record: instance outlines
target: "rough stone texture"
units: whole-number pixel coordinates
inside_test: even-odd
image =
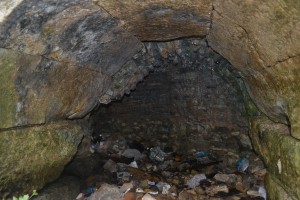
[[[295,200],[298,199],[294,197],[289,194],[281,185],[280,181],[275,178],[275,177],[271,175],[267,175],[266,179],[265,184],[268,190],[268,198],[274,200]]]
[[[64,168],[64,167],[71,159],[76,152],[78,144],[80,143],[83,133],[83,129],[77,123],[64,122],[54,124],[50,124],[42,126],[30,127],[21,129],[9,130],[0,132],[0,158],[1,162],[0,169],[0,196],[4,197],[10,193],[15,193],[19,194],[30,193],[34,189],[39,189],[44,186],[45,183],[55,180],[60,174]]]
[[[54,119],[79,118],[85,115],[96,106],[100,98],[114,81],[114,76],[124,66],[123,72],[132,64],[134,69],[140,67],[131,62],[131,58],[140,51],[141,45],[137,39],[121,28],[118,22],[102,9],[88,1],[70,1],[66,1],[58,3],[51,1],[45,1],[37,3],[37,1],[23,1],[15,11],[11,13],[1,25],[0,34],[0,54],[1,76],[1,80],[4,84],[1,88],[1,96],[4,100],[0,105],[2,123],[0,128],[6,128],[31,124],[40,124]],[[3,116],[7,113],[8,117]]]
[[[30,124],[41,124],[54,119],[62,119],[68,117],[81,116],[92,108],[97,102],[97,94],[91,93],[95,89],[101,93],[103,85],[106,80],[103,75],[94,71],[84,69],[43,58],[39,56],[32,56],[23,54],[13,50],[0,49],[0,65],[4,71],[1,70],[1,82],[3,82],[0,87],[1,95],[1,115],[2,122],[0,128],[8,128],[16,126],[20,126]],[[51,67],[46,69],[42,69],[46,63],[51,63]]]
[[[296,0],[285,1],[281,0],[254,1],[248,0],[231,0],[224,3],[221,1],[215,1],[214,5],[212,29],[210,31],[208,38],[209,44],[217,51],[231,62],[242,74],[242,76],[247,84],[249,93],[255,101],[260,110],[261,110],[275,121],[291,125],[291,134],[296,138],[300,139],[299,100],[300,89],[299,85],[300,71],[300,49],[299,45],[300,39],[300,2]]]
[[[270,194],[270,199],[300,199],[300,142],[296,139],[290,136],[288,127],[285,125],[273,122],[266,117],[262,116],[260,117],[254,118],[250,121],[251,127],[251,137],[254,148],[262,157],[267,167],[269,174],[267,184],[267,189]],[[286,195],[289,198],[285,198]]]
[[[69,125],[64,128],[60,123],[33,128],[25,128],[66,119],[82,118],[92,110],[99,102],[103,103],[108,102],[115,96],[122,95],[137,83],[131,76],[136,76],[140,81],[148,72],[148,68],[143,68],[138,61],[141,56],[141,44],[136,38],[120,27],[120,23],[104,10],[90,1],[75,1],[67,0],[56,2],[50,0],[40,1],[36,0],[30,1],[26,0],[19,3],[15,9],[11,9],[11,14],[1,13],[1,17],[5,16],[0,23],[0,99],[0,116],[1,144],[8,140],[11,142],[0,146],[6,150],[1,151],[1,192],[0,196],[4,196],[8,192],[17,192],[21,193],[41,188],[45,182],[52,181],[57,177],[74,154],[81,137],[78,126]],[[58,136],[60,132],[64,133],[67,128],[73,134],[68,136],[75,141],[64,140]],[[121,87],[114,90],[109,88],[121,80]],[[2,4],[0,9],[11,6],[15,4]],[[106,94],[108,89],[111,96],[105,96],[105,102],[101,97]],[[59,156],[61,152],[67,155]],[[26,159],[31,163],[27,164]],[[14,166],[13,163],[19,163]]]
[[[125,137],[131,137],[131,140],[135,139],[143,142],[148,141],[149,145],[159,145],[163,147],[172,147],[179,151],[188,151],[194,148],[199,148],[205,150],[216,148],[230,148],[236,152],[240,151],[240,148],[249,148],[250,144],[246,147],[242,142],[249,142],[247,125],[246,112],[244,108],[243,99],[240,88],[237,84],[238,75],[230,71],[231,65],[220,56],[207,47],[205,40],[193,39],[163,43],[145,43],[145,47],[150,60],[152,59],[154,70],[145,81],[139,84],[134,92],[120,102],[113,102],[111,106],[102,106],[91,118],[91,122],[94,127],[96,132],[106,135],[120,134]],[[235,132],[236,136],[230,135]]]
[[[113,16],[120,20],[121,20],[123,27],[131,32],[143,41],[156,40],[166,40],[185,37],[196,36],[203,36],[207,34],[210,26],[210,18],[212,7],[212,0],[201,0],[169,1],[161,0],[144,1],[134,0],[96,0],[97,4],[101,6]]]

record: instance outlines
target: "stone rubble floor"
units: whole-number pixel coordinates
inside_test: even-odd
[[[150,149],[142,150],[140,143],[137,147],[137,149],[131,148],[121,150],[116,148],[108,153],[106,149],[104,152],[98,144],[93,146],[91,156],[99,156],[106,161],[100,173],[91,175],[82,182],[81,188],[81,192],[76,199],[81,200],[94,200],[98,199],[113,200],[121,199],[130,200],[170,200],[177,199],[182,200],[219,199],[241,200],[254,199],[265,199],[264,180],[266,173],[263,163],[253,152],[247,152],[247,158],[243,157],[249,162],[250,165],[238,166],[228,161],[229,158],[228,153],[221,154],[211,150],[185,153],[175,152],[160,149],[159,147]],[[109,148],[114,149],[114,147]]]

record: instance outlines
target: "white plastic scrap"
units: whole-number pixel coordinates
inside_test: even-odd
[[[79,200],[84,198],[84,194],[82,193],[80,193],[76,198],[76,200]]]
[[[154,186],[155,184],[156,186],[156,183],[151,181],[148,181],[148,185]]]
[[[127,166],[133,167],[131,168],[138,168],[137,162],[136,161],[134,161],[132,162]]]
[[[261,195],[261,197],[262,197],[266,200],[267,198],[266,190],[265,190],[264,186],[260,186],[258,190],[258,191]]]
[[[206,180],[206,178],[205,174],[197,174],[195,175],[189,180],[187,182],[188,187],[193,189],[194,188],[200,185],[200,181],[205,180]]]
[[[152,191],[148,192],[149,194],[156,195],[158,194],[158,191]]]
[[[136,192],[139,193],[144,193],[144,190],[140,188],[136,188]]]

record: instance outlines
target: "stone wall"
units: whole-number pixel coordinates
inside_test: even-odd
[[[131,139],[145,142],[148,141],[148,145],[159,145],[162,147],[173,147],[173,149],[185,152],[192,149],[203,150],[218,148],[230,148],[237,153],[242,148],[246,148],[251,149],[250,145],[246,146],[248,135],[248,125],[242,92],[238,84],[239,79],[238,74],[232,71],[232,66],[223,58],[208,48],[205,39],[187,39],[177,41],[162,43],[144,43],[146,51],[153,60],[154,69],[145,80],[138,85],[135,91],[128,96],[107,106],[101,106],[91,117],[91,123],[96,132],[107,136],[117,134]]]

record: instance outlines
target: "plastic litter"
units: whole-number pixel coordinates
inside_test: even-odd
[[[144,190],[140,188],[136,188],[136,192],[139,193],[144,193]]]
[[[127,177],[131,177],[132,175],[130,173],[126,172],[117,172],[117,178],[119,179],[123,179]]]
[[[258,191],[261,195],[261,197],[262,197],[266,200],[267,198],[266,190],[265,190],[264,186],[260,186],[258,190]]]
[[[200,181],[205,180],[206,180],[206,178],[205,174],[197,174],[195,175],[191,178],[191,179],[187,181],[187,184],[189,188],[194,188],[200,185]]]
[[[237,161],[236,166],[237,170],[242,171],[240,172],[244,172],[249,166],[249,159],[245,156],[241,158],[241,159]]]
[[[87,188],[87,194],[86,192],[85,196],[88,197],[95,192],[94,188],[96,187],[96,184],[92,184],[91,186]]]
[[[166,153],[161,150],[160,147],[152,147],[150,150],[150,154],[149,156],[150,160],[154,161],[155,162],[163,162],[165,158],[166,154]]]
[[[153,186],[157,184],[153,181],[148,181],[148,185],[149,185]]]
[[[197,152],[196,151],[195,156],[198,158],[206,157],[207,156],[205,152],[201,151]]]
[[[131,162],[128,166],[135,168],[138,168],[137,162],[136,161],[132,161],[134,162]]]
[[[84,199],[84,195],[85,194],[81,193],[77,195],[79,196],[76,197],[76,200],[79,200]]]

